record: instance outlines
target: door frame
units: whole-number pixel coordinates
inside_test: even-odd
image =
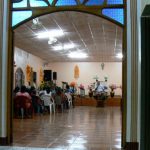
[[[13,84],[13,80],[14,76],[13,72],[14,68],[14,65],[12,65],[14,62],[14,29],[15,29],[24,23],[32,19],[40,16],[57,12],[66,11],[74,11],[86,13],[98,16],[108,20],[123,28],[123,33],[122,42],[123,40],[122,46],[123,52],[122,71],[122,86],[123,84],[122,91],[122,100],[121,104],[122,116],[122,147],[124,147],[126,143],[126,130],[127,114],[126,116],[127,110],[127,27],[127,21],[126,14],[127,9],[126,4],[126,0],[124,0],[124,25],[122,25],[111,19],[102,15],[103,14],[98,12],[104,8],[114,8],[111,6],[108,7],[105,3],[103,6],[86,6],[82,5],[76,6],[70,6],[54,7],[48,6],[50,7],[44,7],[30,8],[30,10],[32,10],[33,14],[31,17],[23,21],[14,27],[11,27],[12,21],[12,4],[10,1],[10,16],[9,21],[10,19],[9,25],[10,29],[9,27],[8,51],[8,74],[7,79],[8,83],[7,88],[8,92],[7,103],[7,107],[8,111],[7,118],[8,125],[7,127],[8,135],[7,140],[8,145],[10,145],[13,141],[13,110],[13,102],[12,98]],[[118,5],[117,8],[119,8],[122,6]],[[22,9],[24,10],[28,10],[29,8],[25,8],[27,9]]]

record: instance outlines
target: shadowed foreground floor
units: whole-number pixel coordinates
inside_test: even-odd
[[[121,149],[121,113],[119,107],[108,107],[104,108],[88,107],[84,107],[83,106],[79,107],[73,108],[62,113],[51,114],[41,115],[34,116],[33,119],[14,119],[14,142],[12,147],[0,147],[0,150],[6,150],[4,149],[11,150],[9,149],[18,150],[75,150],[117,150]]]

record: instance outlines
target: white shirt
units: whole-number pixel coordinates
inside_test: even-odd
[[[104,89],[103,85],[99,85],[97,89],[97,92],[101,92],[105,90]]]

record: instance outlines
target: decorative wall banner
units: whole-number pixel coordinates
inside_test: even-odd
[[[29,83],[31,79],[31,68],[28,64],[26,67],[26,78]]]
[[[43,69],[41,67],[40,70],[39,77],[41,83],[43,80]]]
[[[76,65],[74,69],[74,78],[77,79],[79,78],[79,73],[80,73],[78,65]]]

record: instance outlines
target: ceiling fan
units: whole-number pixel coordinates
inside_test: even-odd
[[[34,18],[32,21],[33,24],[32,24],[31,28],[33,29],[37,29],[42,27],[42,24],[39,20],[39,18]]]

